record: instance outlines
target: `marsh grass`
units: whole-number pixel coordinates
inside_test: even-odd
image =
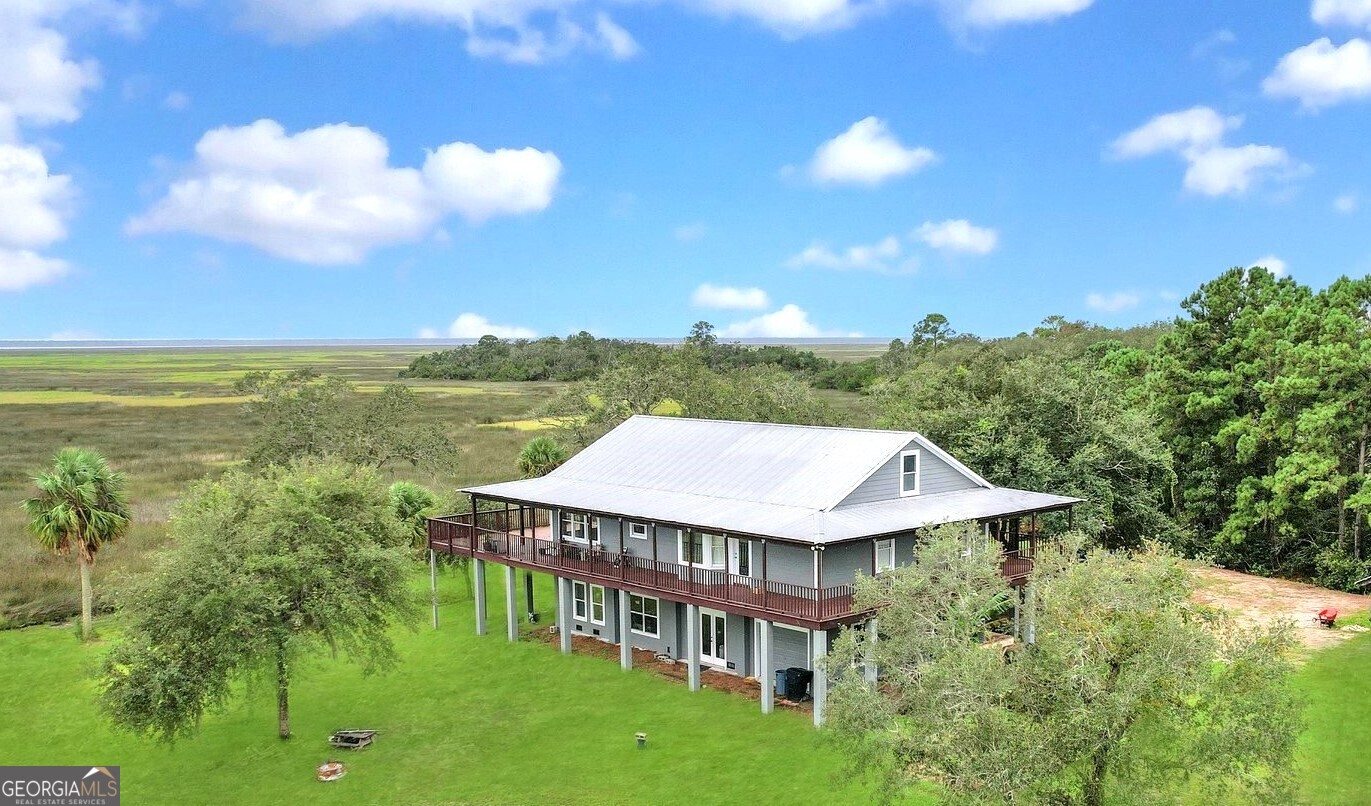
[[[363,391],[375,391],[392,382],[411,357],[408,353],[277,349],[250,351],[113,351],[0,353],[0,627],[63,619],[78,609],[77,571],[73,562],[38,551],[27,531],[19,503],[31,494],[31,477],[46,468],[59,448],[77,445],[98,450],[129,477],[136,523],[127,538],[98,555],[93,575],[98,608],[107,610],[121,580],[146,568],[149,555],[167,540],[166,519],[187,485],[200,478],[220,474],[243,458],[252,426],[231,386],[248,370],[308,368],[349,378]],[[448,495],[458,486],[507,479],[515,476],[514,459],[527,436],[516,431],[474,427],[483,419],[520,420],[560,388],[558,384],[511,384],[408,381],[421,394],[421,420],[440,423],[464,450],[456,476],[439,478],[399,466],[384,469],[387,478],[416,480]]]

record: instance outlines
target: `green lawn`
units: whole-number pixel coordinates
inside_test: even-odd
[[[443,578],[442,629],[400,633],[403,664],[389,674],[367,678],[343,661],[321,661],[293,689],[293,741],[276,740],[273,692],[268,684],[255,684],[225,713],[208,717],[198,738],[168,748],[112,732],[93,712],[91,673],[104,647],[79,645],[70,629],[39,627],[1,632],[0,733],[3,763],[120,765],[126,803],[566,804],[863,803],[871,799],[863,787],[836,779],[840,759],[819,743],[807,717],[789,711],[762,716],[755,702],[716,691],[688,692],[684,686],[637,670],[625,674],[615,663],[587,656],[561,657],[554,645],[528,640],[512,645],[504,639],[502,575],[491,575],[491,635],[474,636],[471,602],[456,600],[463,588],[456,576]],[[325,739],[332,730],[344,727],[376,728],[382,732],[374,747],[360,752],[329,751]],[[312,780],[313,768],[334,755],[349,764],[348,776],[327,785]],[[543,608],[554,600],[546,578],[538,592]],[[637,750],[633,733],[647,731],[648,749]],[[100,627],[111,635],[118,626],[106,619]]]
[[[1315,652],[1297,676],[1297,684],[1309,697],[1306,715],[1307,729],[1300,742],[1300,757],[1302,794],[1311,803],[1342,804],[1371,803],[1371,767],[1366,759],[1371,747],[1371,634],[1363,634],[1340,645]]]

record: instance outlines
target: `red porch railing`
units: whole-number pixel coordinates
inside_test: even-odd
[[[726,571],[659,561],[627,551],[609,552],[594,544],[534,538],[535,528],[548,525],[547,510],[524,508],[478,512],[474,522],[471,513],[432,518],[428,523],[430,549],[443,553],[500,560],[526,567],[569,572],[604,584],[627,583],[633,587],[807,621],[826,622],[854,617],[852,584],[817,588],[731,574]],[[1002,572],[1012,585],[1022,585],[1032,570],[1036,538],[1018,541],[1018,550],[1003,553]]]
[[[529,567],[568,572],[610,585],[623,582],[633,587],[710,602],[815,622],[839,620],[853,615],[852,601],[854,589],[851,584],[817,588],[731,574],[726,571],[653,560],[630,552],[607,552],[598,545],[533,538],[525,515],[525,535],[519,535],[517,510],[480,512],[475,526],[470,513],[429,519],[429,547],[443,553],[484,558]]]

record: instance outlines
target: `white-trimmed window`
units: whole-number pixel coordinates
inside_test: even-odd
[[[895,566],[895,560],[896,556],[894,539],[886,539],[875,541],[875,573],[879,574],[886,571],[892,570]]]
[[[657,598],[630,594],[629,598],[630,618],[630,628],[632,633],[655,638],[659,637],[659,611],[660,603]]]
[[[919,473],[921,452],[917,449],[900,452],[900,486],[901,496],[919,495],[920,480]]]
[[[596,585],[591,585],[589,590],[590,596],[590,621],[595,624],[601,625],[605,625],[605,590],[602,586]]]
[[[640,522],[629,522],[629,536],[633,538],[646,540],[648,537],[648,524]]]
[[[601,625],[605,624],[605,591],[603,587],[598,585],[593,585],[580,581],[572,580],[573,602],[573,616],[576,620],[587,621]]]
[[[727,547],[724,535],[678,530],[678,555],[680,564],[688,564],[713,569],[723,569],[727,567]]]
[[[599,541],[598,519],[587,514],[562,510],[560,516],[560,532],[563,539],[584,543],[595,542]]]

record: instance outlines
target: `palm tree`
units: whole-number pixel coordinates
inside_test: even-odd
[[[543,476],[555,469],[569,458],[568,450],[553,438],[540,436],[529,440],[518,455],[518,466],[525,479]]]
[[[132,524],[125,488],[126,480],[123,473],[113,471],[99,453],[82,449],[68,448],[58,452],[52,470],[33,478],[39,495],[22,502],[31,528],[41,546],[64,556],[76,553],[80,573],[83,640],[88,640],[91,634],[92,596],[90,569],[100,548],[121,538]]]
[[[389,488],[389,498],[392,511],[410,534],[412,545],[417,549],[424,549],[428,546],[427,519],[436,507],[437,501],[433,493],[419,484],[408,481],[396,481]]]

